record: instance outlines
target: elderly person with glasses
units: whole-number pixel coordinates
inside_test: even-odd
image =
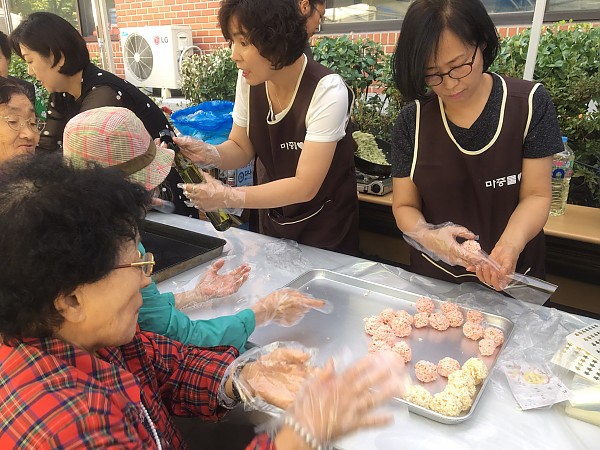
[[[40,138],[40,132],[44,127],[44,122],[40,119],[36,118],[34,107],[27,95],[22,86],[18,85],[7,79],[0,77],[0,163],[17,155],[25,153],[33,153]]]
[[[232,345],[242,352],[249,337],[257,326],[264,326],[271,322],[289,325],[299,321],[311,308],[323,308],[326,303],[292,289],[280,289],[233,315],[222,316],[207,320],[193,320],[179,309],[200,306],[204,302],[235,293],[248,278],[250,268],[246,263],[224,274],[218,273],[226,261],[220,260],[213,264],[200,279],[193,290],[179,292],[159,292],[154,282],[142,290],[143,301],[138,320],[140,327],[169,337],[185,344],[203,346]],[[72,162],[75,167],[84,168],[96,164],[117,168],[132,181],[139,183],[149,191],[155,191],[169,173],[173,160],[173,151],[155,145],[140,119],[129,109],[117,107],[100,107],[78,114],[66,124],[64,136],[64,156]],[[139,243],[141,254],[145,252],[144,247]]]
[[[112,448],[127,449],[187,449],[170,415],[199,416],[214,422],[236,403],[234,378],[226,376],[226,368],[236,360],[238,350],[227,346],[204,348],[189,346],[154,333],[140,331],[136,322],[142,303],[141,289],[149,284],[153,262],[151,256],[139,257],[139,230],[151,196],[143,186],[130,183],[119,170],[102,168],[74,169],[56,155],[25,155],[0,165],[0,254],[6,263],[0,273],[0,334],[4,340],[0,348],[0,449]],[[361,427],[381,423],[383,418],[370,412],[395,393],[390,383],[397,371],[381,361],[361,361],[340,376],[328,365],[319,376],[308,380],[288,410],[284,424],[274,436],[258,435],[248,449],[302,449],[327,444],[337,437]],[[240,377],[263,370],[255,361],[242,367]]]

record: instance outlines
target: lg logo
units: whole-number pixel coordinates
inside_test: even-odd
[[[169,38],[166,36],[161,37],[159,36],[154,36],[154,44],[157,45],[161,44],[165,44],[169,42]]]

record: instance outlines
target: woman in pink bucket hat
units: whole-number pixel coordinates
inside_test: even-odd
[[[217,274],[226,261],[220,260],[213,264],[201,278],[193,290],[175,293],[159,293],[154,281],[142,290],[143,304],[137,319],[141,329],[155,332],[187,344],[208,347],[220,345],[231,345],[243,351],[249,336],[256,327],[271,322],[290,323],[290,315],[299,320],[310,308],[322,308],[326,303],[292,290],[279,290],[260,300],[251,307],[230,316],[223,316],[208,320],[192,320],[177,308],[190,307],[215,298],[234,294],[249,276],[250,268],[246,263],[223,275]],[[102,107],[80,113],[67,123],[64,134],[64,155],[75,167],[84,168],[92,164],[120,168],[129,179],[142,185],[148,190],[155,189],[169,173],[174,156],[171,150],[156,146],[140,120],[129,109],[116,107]],[[146,250],[140,245],[140,251],[143,255]]]

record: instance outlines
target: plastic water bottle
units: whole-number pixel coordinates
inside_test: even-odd
[[[575,155],[571,148],[567,144],[567,137],[562,136],[564,150],[553,155],[552,180],[552,201],[549,215],[556,216],[564,214],[568,196],[570,180],[572,175]]]

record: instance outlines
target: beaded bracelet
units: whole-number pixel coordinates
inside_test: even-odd
[[[311,449],[318,450],[325,450],[324,448],[313,435],[309,432],[297,421],[292,417],[290,415],[286,415],[283,420],[283,424],[290,427],[297,435],[301,437],[304,441]]]

